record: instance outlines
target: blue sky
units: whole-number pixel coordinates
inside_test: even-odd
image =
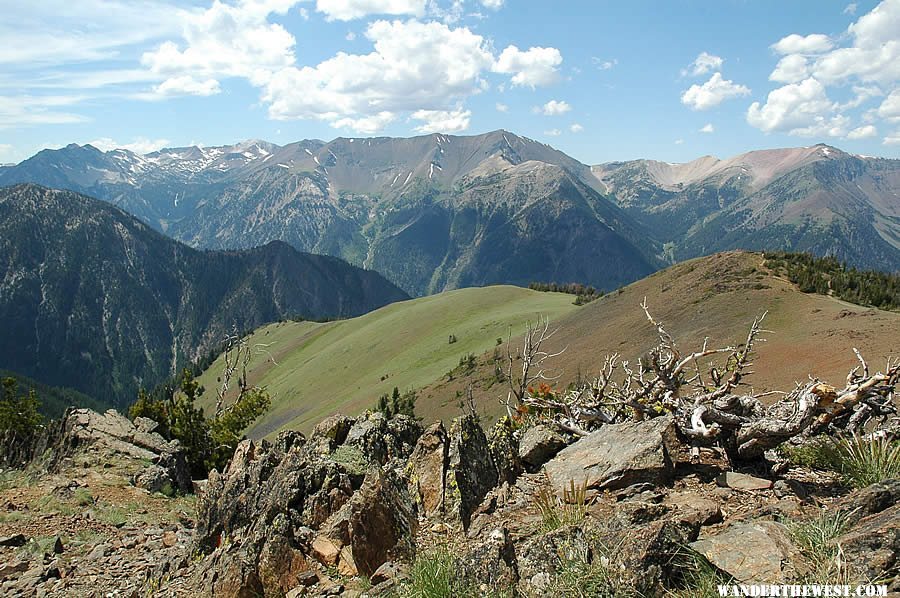
[[[858,1],[675,0],[612,2],[588,0],[199,0],[42,0],[28,3],[4,0],[0,55],[0,162],[17,162],[45,147],[58,147],[74,142],[146,152],[165,146],[220,145],[258,137],[282,144],[301,139],[375,135],[407,136],[430,132],[472,134],[502,128],[549,143],[586,163],[647,157],[680,163],[707,154],[723,157],[754,149],[827,143],[857,154],[900,157],[900,0]]]

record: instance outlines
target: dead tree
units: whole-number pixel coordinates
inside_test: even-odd
[[[521,405],[564,430],[577,435],[585,435],[602,425],[671,414],[682,438],[695,447],[718,444],[734,459],[754,459],[783,442],[797,436],[828,432],[856,433],[874,419],[884,419],[896,413],[893,396],[900,379],[900,362],[888,362],[884,372],[872,373],[859,351],[853,349],[860,364],[848,374],[844,388],[838,389],[813,378],[789,392],[739,393],[750,370],[755,344],[764,341],[762,325],[766,312],[754,319],[743,344],[722,348],[710,348],[706,339],[698,351],[682,354],[673,338],[651,314],[645,300],[640,306],[657,333],[657,344],[634,364],[620,359],[618,354],[607,356],[600,373],[595,379],[559,396],[529,392],[526,384],[521,395],[511,392]],[[545,361],[553,355],[533,350],[523,352],[522,372],[528,373],[536,368],[546,380]],[[725,356],[723,362],[704,371],[703,362],[717,355]],[[767,407],[760,398],[778,393],[783,397]],[[526,347],[535,342],[531,331],[532,337],[526,339]]]
[[[551,360],[564,353],[565,349],[554,353],[549,352],[543,349],[543,344],[555,335],[558,330],[549,331],[549,319],[541,317],[537,324],[527,323],[521,352],[514,356],[512,350],[511,331],[508,335],[507,344],[507,367],[506,378],[509,388],[505,404],[508,413],[511,417],[515,410],[513,403],[517,406],[523,404],[529,394],[534,394],[530,390],[535,383],[555,381],[559,376],[551,376],[547,368]],[[515,365],[521,359],[521,368]]]
[[[274,359],[266,348],[270,345],[258,343],[251,345],[249,338],[239,335],[235,327],[225,338],[222,356],[223,360],[223,373],[217,380],[215,417],[217,418],[233,409],[240,404],[244,397],[257,388],[249,384],[248,375],[248,368],[253,354],[267,354],[274,364]],[[225,403],[229,398],[229,391],[233,389],[232,383],[236,384],[236,393],[233,399]]]

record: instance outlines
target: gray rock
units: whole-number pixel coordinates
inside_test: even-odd
[[[453,421],[449,434],[448,466],[446,472],[444,488],[445,512],[454,519],[459,519],[464,529],[468,527],[472,515],[484,498],[498,484],[498,473],[491,456],[486,435],[476,419],[471,416],[464,416]]]
[[[715,566],[731,575],[741,583],[770,583],[780,584],[788,582],[806,569],[800,551],[791,543],[786,529],[782,524],[771,521],[756,521],[731,526],[716,535],[700,539],[691,544],[692,548],[703,555]]]
[[[673,478],[674,470],[669,448],[676,442],[674,421],[669,415],[645,421],[607,425],[562,450],[545,465],[545,470],[555,491],[560,494],[574,481],[576,485],[586,483],[588,490],[621,489],[637,483],[648,482],[658,486],[667,483]]]
[[[773,484],[771,480],[764,479],[736,472],[724,472],[716,478],[716,483],[721,487],[727,487],[735,490],[750,491],[766,490],[772,488]]]
[[[841,548],[843,561],[850,566],[851,571],[862,573],[862,579],[893,579],[900,573],[900,505],[895,505],[863,518],[847,532],[833,542]]]
[[[568,439],[548,426],[539,424],[526,429],[519,441],[519,457],[529,471],[536,471],[545,463],[569,444]]]
[[[27,538],[22,534],[15,534],[15,535],[3,537],[0,537],[0,546],[7,547],[19,547],[24,546],[27,542]]]
[[[448,453],[449,445],[446,430],[440,421],[427,428],[420,437],[410,457],[407,471],[410,482],[410,490],[425,515],[429,517],[443,513],[444,505],[444,492],[445,474],[448,464]]]

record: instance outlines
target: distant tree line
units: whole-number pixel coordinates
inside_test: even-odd
[[[547,283],[535,282],[529,284],[529,289],[542,292],[553,292],[570,294],[576,296],[574,303],[577,305],[583,305],[591,302],[603,296],[603,291],[591,286],[578,283],[570,283],[562,284],[554,282]]]
[[[764,254],[766,266],[778,274],[784,275],[804,292],[831,295],[852,303],[888,310],[900,310],[900,274],[868,270],[859,270],[854,267],[850,267],[833,257],[816,257],[806,253],[768,252]]]

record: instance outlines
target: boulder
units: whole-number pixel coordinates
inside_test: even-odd
[[[498,528],[491,531],[486,540],[475,544],[459,561],[459,574],[465,579],[477,586],[487,587],[496,590],[507,590],[514,587],[519,579],[515,549],[508,530],[504,528]]]
[[[848,531],[833,542],[841,548],[843,561],[849,566],[850,571],[859,574],[861,579],[895,579],[900,572],[900,503],[892,506],[863,518]]]
[[[371,575],[385,562],[396,559],[412,560],[415,554],[415,535],[417,528],[417,517],[415,507],[408,493],[405,482],[390,470],[382,470],[374,466],[369,472],[362,486],[349,502],[349,542],[356,568],[364,575]]]
[[[670,457],[670,447],[675,446],[675,424],[671,416],[663,416],[644,421],[607,425],[562,450],[544,466],[546,472],[554,489],[560,496],[573,480],[577,486],[585,482],[589,490],[621,489],[637,483],[648,482],[657,485],[668,483],[674,475],[674,466]]]
[[[411,455],[406,470],[410,483],[410,491],[419,505],[422,513],[428,517],[443,514],[445,473],[448,465],[448,441],[447,434],[442,422],[437,422],[424,431],[420,437]]]
[[[547,425],[537,424],[525,430],[519,441],[519,456],[528,471],[534,472],[570,443],[567,438]]]
[[[857,490],[842,498],[834,504],[833,508],[845,513],[854,512],[859,517],[878,513],[900,502],[900,479],[889,479],[871,485],[862,489]]]
[[[693,542],[690,546],[709,560],[713,565],[729,574],[742,583],[755,583],[782,584],[797,578],[798,574],[805,572],[807,568],[798,549],[792,544],[785,526],[773,521],[756,521],[733,525],[717,534]]]
[[[454,420],[449,433],[448,466],[445,476],[444,491],[445,511],[449,517],[460,522],[467,530],[472,515],[489,491],[498,484],[498,473],[491,456],[486,435],[474,416],[465,416]]]

